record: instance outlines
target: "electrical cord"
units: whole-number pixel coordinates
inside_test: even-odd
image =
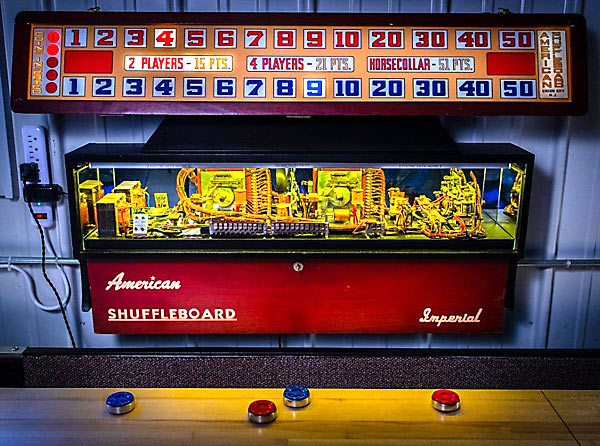
[[[76,348],[76,344],[67,317],[65,307],[56,288],[46,272],[46,246],[44,232],[35,214],[32,206],[30,202],[27,202],[29,210],[35,222],[39,232],[41,241],[42,260],[41,267],[44,278],[54,293],[56,297],[64,322],[66,328],[73,348]]]
[[[56,267],[60,272],[63,283],[63,287],[65,298],[62,305],[66,307],[70,300],[72,291],[70,283],[63,266],[58,263],[58,255],[54,247],[49,233],[47,228],[43,228],[46,241],[50,251],[54,257],[56,263]],[[57,305],[53,311],[59,310],[60,307]]]
[[[30,298],[35,306],[43,311],[52,312],[60,310],[60,305],[47,305],[43,303],[37,294],[34,280],[31,276],[28,271],[16,265],[12,264],[9,257],[7,263],[0,263],[0,268],[5,268],[9,271],[15,270],[21,274],[25,280],[29,293]],[[58,263],[58,257],[46,228],[44,228],[45,238],[48,242],[48,246],[55,259],[56,265],[60,273],[63,284],[63,292],[65,297],[61,304],[66,307],[70,300],[72,291],[69,280],[63,267],[63,266]]]
[[[9,258],[9,262],[0,264],[0,268],[6,268],[8,272],[13,270],[18,272],[22,275],[26,282],[26,285],[28,289],[30,298],[35,306],[44,311],[52,312],[60,309],[60,305],[46,305],[42,303],[36,292],[35,282],[29,273],[18,265],[11,264]],[[67,299],[63,300],[63,305],[67,305],[70,295],[70,290],[68,294],[67,292],[70,288],[66,279],[66,273],[63,279],[63,283],[65,291],[67,294]]]

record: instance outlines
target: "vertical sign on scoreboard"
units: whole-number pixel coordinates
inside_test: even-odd
[[[33,39],[31,58],[31,96],[59,96],[60,92],[60,77],[62,34],[62,29],[58,28],[35,28],[32,35]]]
[[[537,30],[538,48],[538,69],[540,98],[568,98],[567,66],[566,43],[566,35],[565,31],[559,30]]]

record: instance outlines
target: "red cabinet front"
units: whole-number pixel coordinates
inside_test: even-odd
[[[155,257],[128,259],[91,259],[87,261],[95,333],[280,333],[306,333],[501,332],[509,261],[505,259],[475,258],[409,258],[391,259],[321,258],[285,259],[269,257],[255,258],[234,256],[214,258],[178,259]]]

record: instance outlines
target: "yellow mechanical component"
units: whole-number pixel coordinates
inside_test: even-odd
[[[333,210],[334,220],[337,222],[344,222],[349,220],[350,218],[351,213],[350,209],[335,209]]]
[[[221,170],[213,169],[200,169],[200,185],[198,188],[199,199],[193,200],[202,204],[205,209],[217,211],[223,211],[232,210],[235,200],[236,191],[240,191],[244,189],[244,169]]]
[[[278,168],[276,171],[276,188],[277,192],[283,193],[289,191],[290,185],[288,174],[288,169]]]
[[[234,200],[234,204],[239,205],[245,205],[246,201],[246,190],[244,189],[236,189],[234,192],[235,197]]]
[[[112,190],[112,193],[123,193],[130,208],[131,216],[137,211],[145,210],[147,206],[146,199],[146,191],[141,186],[141,181],[123,181]]]
[[[215,189],[212,196],[213,202],[217,204],[219,208],[228,208],[233,204],[235,199],[235,194],[233,189],[224,187],[220,187]]]
[[[277,209],[277,216],[278,218],[282,218],[284,219],[290,217],[290,207],[289,203],[278,203],[276,207]]]
[[[89,200],[88,195],[84,193],[80,193],[79,198],[80,220],[81,225],[84,227],[90,223],[89,217],[90,213],[89,208],[87,204]],[[95,208],[93,206],[92,211],[93,212]]]
[[[351,200],[352,204],[356,206],[360,206],[363,205],[364,201],[363,194],[363,190],[361,189],[354,189],[350,192],[352,192],[352,196]]]
[[[189,179],[193,184],[199,185],[198,178],[202,173],[193,168],[183,168],[178,172],[176,183],[176,188],[179,200],[179,206],[184,212],[187,218],[198,222],[202,222],[208,219],[215,218],[220,218],[239,219],[255,221],[262,221],[264,217],[242,210],[238,211],[234,210],[230,211],[224,210],[214,210],[205,206],[205,203],[196,203],[188,197],[186,190],[186,181]],[[240,170],[245,179],[248,180],[247,172]],[[247,171],[252,169],[245,169]]]
[[[389,209],[389,215],[395,219],[395,224],[400,230],[404,231],[409,223],[407,220],[410,212],[409,198],[405,197],[405,193],[398,188],[390,188],[388,191],[389,200],[390,204]]]
[[[86,180],[79,185],[81,219],[82,225],[89,224],[95,225],[97,220],[96,209],[96,204],[104,195],[103,184],[98,180]]]
[[[510,164],[510,169],[515,171],[516,175],[510,192],[510,203],[504,209],[504,213],[513,217],[517,215],[519,208],[520,198],[523,186],[523,182],[525,174],[525,171],[515,164]]]
[[[329,201],[334,207],[342,207],[348,205],[351,199],[351,191],[346,187],[334,187],[328,195]]]
[[[272,207],[271,203],[272,199],[272,190],[270,169],[264,168],[249,168],[245,170],[245,182],[247,194],[247,202],[246,206],[247,210],[250,214],[271,216],[272,211]]]
[[[121,193],[109,193],[97,202],[97,224],[99,237],[112,237],[126,235],[127,224],[130,220],[129,203],[127,203],[125,194]]]
[[[485,232],[483,228],[482,208],[483,202],[481,195],[481,191],[476,178],[473,172],[471,170],[470,175],[472,180],[472,184],[474,189],[475,199],[475,214],[472,220],[472,228],[471,235],[479,237],[485,237]]]
[[[317,208],[316,217],[326,217],[338,223],[343,223],[343,226],[335,229],[353,230],[361,216],[357,208],[357,204],[362,207],[363,197],[362,188],[363,174],[360,169],[313,169],[313,176],[317,181],[317,193],[320,204]],[[313,200],[312,194],[309,194],[309,201]]]
[[[154,193],[155,207],[160,208],[168,208],[169,206],[168,199],[168,195],[165,193]]]
[[[379,220],[383,218],[385,207],[385,176],[382,169],[372,168],[366,168],[363,177],[365,196],[365,205],[364,214],[365,218],[369,218]]]

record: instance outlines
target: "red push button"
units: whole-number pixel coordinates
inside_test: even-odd
[[[46,74],[47,79],[52,80],[56,80],[58,76],[58,72],[55,70],[49,70]]]
[[[276,405],[272,402],[268,400],[258,400],[251,403],[248,408],[248,418],[252,423],[262,424],[269,423],[275,420],[277,415],[277,410]]]
[[[432,405],[436,410],[447,413],[448,412],[454,412],[460,408],[460,400],[459,395],[455,392],[450,390],[444,389],[435,391],[432,395]]]

